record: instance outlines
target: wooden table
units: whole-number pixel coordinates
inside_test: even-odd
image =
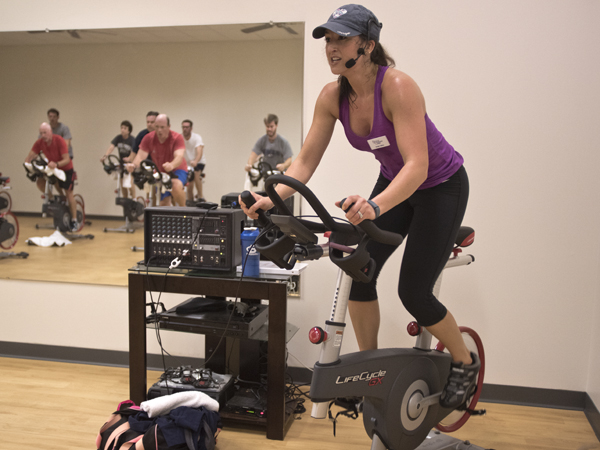
[[[267,413],[265,418],[254,421],[266,426],[267,439],[283,440],[288,420],[293,420],[293,415],[285,414],[285,368],[287,309],[287,285],[284,279],[244,279],[241,283],[239,278],[206,277],[146,272],[145,269],[129,272],[129,354],[130,398],[138,404],[146,400],[147,393],[146,316],[146,291],[224,297],[236,297],[257,300],[267,300],[269,305],[268,348],[268,366]]]

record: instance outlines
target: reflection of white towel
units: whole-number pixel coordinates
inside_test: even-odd
[[[59,231],[55,231],[52,235],[45,237],[33,237],[26,240],[26,244],[35,245],[45,247],[55,246],[62,247],[73,243],[63,236]]]
[[[248,191],[252,190],[252,184],[251,182],[249,173],[246,173],[246,175],[244,185],[244,190],[248,190]]]
[[[28,172],[28,173],[33,174],[35,174],[36,173],[34,169],[33,170],[33,165],[30,163],[23,163],[24,166]]]
[[[166,414],[177,407],[184,406],[195,408],[203,406],[212,411],[218,412],[219,408],[219,403],[204,393],[197,391],[188,391],[186,392],[180,392],[170,395],[158,397],[141,403],[140,408],[147,413],[150,418]]]
[[[127,174],[123,175],[123,187],[126,188],[131,188],[132,186],[132,177],[131,173],[125,173]]]
[[[66,175],[64,171],[60,169],[57,168],[51,169],[47,166],[46,167],[46,173],[50,176],[54,175],[56,177],[63,182],[66,181]]]

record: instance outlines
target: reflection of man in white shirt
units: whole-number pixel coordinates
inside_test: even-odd
[[[188,166],[193,167],[195,172],[193,181],[188,183],[187,188],[187,200],[194,200],[194,186],[196,186],[197,192],[197,196],[199,199],[203,199],[202,186],[202,173],[205,166],[206,159],[203,151],[204,147],[203,141],[200,135],[192,132],[193,124],[191,120],[184,120],[182,123],[182,134],[184,138],[186,150],[185,156]]]

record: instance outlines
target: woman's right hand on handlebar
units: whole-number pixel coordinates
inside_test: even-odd
[[[357,225],[364,220],[374,220],[376,216],[374,209],[367,201],[367,200],[358,195],[351,195],[346,198],[342,201],[336,202],[335,205],[343,210],[346,214],[346,219],[354,225]]]
[[[258,214],[255,212],[259,209],[266,211],[272,209],[274,205],[272,201],[267,197],[263,197],[253,192],[250,192],[257,202],[249,208],[246,205],[242,200],[240,195],[238,197],[238,201],[242,209],[246,215],[255,220],[258,219]]]

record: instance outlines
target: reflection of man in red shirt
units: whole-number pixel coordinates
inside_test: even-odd
[[[47,123],[42,123],[39,130],[41,136],[34,144],[25,161],[26,163],[30,163],[34,158],[42,152],[48,160],[48,165],[51,169],[58,168],[64,171],[66,176],[66,181],[59,180],[57,188],[59,195],[66,196],[71,214],[72,222],[76,220],[76,204],[73,192],[73,164],[69,156],[67,143],[61,136],[52,134],[52,127]],[[36,183],[39,190],[44,193],[45,191],[45,178],[38,178]],[[71,224],[72,228],[78,224]]]
[[[185,142],[182,136],[178,133],[170,130],[170,122],[168,117],[164,114],[159,114],[156,118],[154,125],[155,130],[149,133],[142,139],[136,156],[132,163],[127,165],[127,169],[130,173],[137,168],[141,162],[149,156],[157,166],[161,172],[174,174],[176,178],[172,178],[172,190],[161,195],[161,199],[160,206],[171,206],[171,195],[178,206],[185,206],[185,198],[184,187],[187,182],[187,166],[184,158],[185,148]]]

